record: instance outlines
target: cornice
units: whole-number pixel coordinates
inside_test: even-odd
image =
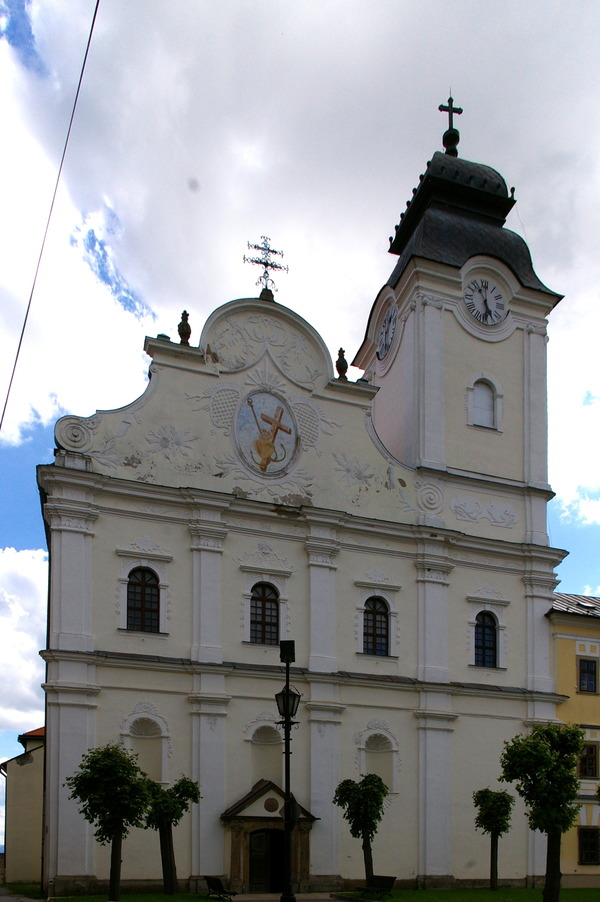
[[[291,667],[290,674],[295,683],[316,683],[340,686],[358,686],[407,692],[412,694],[426,692],[442,693],[453,696],[519,700],[527,702],[547,702],[561,705],[569,696],[553,692],[535,691],[524,687],[470,683],[464,681],[443,683],[425,681],[406,676],[389,674],[384,675],[343,671],[330,673],[312,672],[300,667]],[[251,674],[253,679],[271,680],[280,678],[286,671],[280,664],[259,665],[236,662],[226,662],[219,664],[196,662],[189,659],[155,655],[145,655],[110,652],[102,650],[83,652],[51,649],[39,652],[46,663],[68,661],[103,666],[141,670],[156,670],[190,674],[217,673],[225,676]],[[62,684],[56,682],[47,685],[58,690],[62,689]],[[322,702],[307,699],[304,705],[315,704],[319,706]],[[337,709],[339,704],[327,702],[324,707]]]

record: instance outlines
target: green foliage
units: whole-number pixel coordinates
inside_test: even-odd
[[[505,791],[494,791],[488,788],[484,788],[473,793],[474,803],[478,810],[475,820],[476,827],[486,833],[497,836],[501,836],[509,830],[511,811],[515,799]]]
[[[149,802],[148,782],[137,764],[137,757],[116,743],[110,743],[105,746],[89,750],[83,756],[77,772],[66,779],[65,784],[71,791],[69,798],[78,800],[80,812],[86,820],[95,825],[95,837],[102,845],[111,842],[115,836],[127,836],[130,827],[143,826],[143,818]]]
[[[334,804],[344,809],[344,818],[348,821],[351,834],[354,838],[362,838],[371,842],[377,831],[377,826],[383,815],[383,803],[388,793],[388,788],[380,777],[374,774],[366,774],[359,783],[349,778],[338,783],[333,800]]]
[[[145,823],[147,827],[158,830],[161,826],[169,824],[174,826],[178,824],[184,814],[189,808],[189,804],[199,802],[200,798],[198,783],[186,777],[182,776],[173,786],[164,790],[160,784],[152,780],[146,781],[149,795],[149,805]]]
[[[500,760],[503,772],[502,781],[516,782],[516,788],[528,807],[527,814],[531,828],[549,834],[563,834],[574,824],[580,806],[576,804],[579,788],[579,782],[576,769],[583,745],[584,732],[576,726],[549,723],[534,725],[530,734],[526,736],[518,735],[506,744]]]

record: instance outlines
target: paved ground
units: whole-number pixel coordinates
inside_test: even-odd
[[[279,892],[274,894],[238,894],[235,898],[235,902],[279,902],[280,896]],[[309,893],[307,894],[296,894],[296,898],[297,902],[331,902],[331,895],[327,894]],[[0,885],[0,896],[1,902],[31,902],[31,900],[13,893],[7,888]],[[126,902],[126,895],[122,898],[122,902]],[[99,901],[105,897],[99,896]]]

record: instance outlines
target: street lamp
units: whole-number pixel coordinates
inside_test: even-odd
[[[289,683],[290,675],[290,663],[295,662],[295,642],[291,640],[280,641],[280,659],[286,666],[285,687],[275,695],[278,711],[282,718],[280,723],[284,730],[284,845],[283,854],[283,889],[280,902],[296,902],[292,884],[292,832],[293,826],[292,795],[290,789],[290,734],[292,725],[296,723],[293,719],[297,712],[301,696]]]

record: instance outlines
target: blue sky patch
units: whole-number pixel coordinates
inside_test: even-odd
[[[109,237],[118,235],[119,221],[114,211],[107,207],[103,211],[90,214],[85,217],[83,225],[77,228],[71,237],[71,244],[81,249],[84,259],[98,279],[108,288],[115,299],[123,309],[139,318],[155,315],[149,306],[129,285],[114,263]]]
[[[30,0],[0,0],[0,38],[4,38],[15,50],[19,60],[24,67],[40,76],[48,76],[49,72],[37,49],[30,16]]]

